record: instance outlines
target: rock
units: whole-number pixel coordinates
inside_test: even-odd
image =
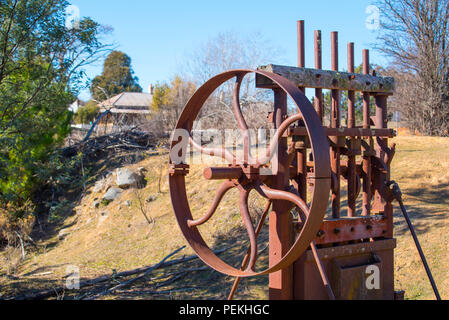
[[[109,173],[106,177],[101,179],[97,181],[93,189],[94,194],[95,193],[99,193],[107,191],[113,184],[114,179],[113,178],[113,174]]]
[[[99,193],[103,191],[105,189],[106,181],[107,180],[104,179],[97,181],[94,187],[93,192],[95,193]]]
[[[141,176],[145,176],[143,175],[149,171],[147,169],[143,167],[139,167],[137,170]]]
[[[156,201],[158,198],[158,194],[154,194],[150,196],[146,201],[146,202],[150,203]]]
[[[92,205],[92,208],[95,209],[99,208],[101,203],[101,201],[97,199],[95,200],[94,201]]]
[[[116,183],[119,188],[126,189],[128,188],[137,186],[138,184],[142,182],[142,178],[144,178],[140,175],[135,173],[128,169],[120,169],[118,170],[117,171],[117,176]]]
[[[122,204],[127,207],[131,207],[131,201],[127,200],[129,201],[126,201]]]
[[[119,188],[111,187],[103,197],[103,201],[109,202],[108,203],[113,201],[120,197],[123,192],[123,190]]]
[[[108,211],[105,211],[101,213],[99,218],[98,225],[100,225],[107,219],[109,215]]]
[[[59,232],[58,236],[59,240],[62,240],[66,238],[70,233],[71,232],[67,229],[63,229]]]

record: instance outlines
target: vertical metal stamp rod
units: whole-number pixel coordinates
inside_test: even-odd
[[[297,33],[298,39],[298,67],[303,68],[305,67],[305,20],[301,20],[297,22],[298,35]],[[299,88],[304,94],[305,92],[305,87],[301,87]]]
[[[355,155],[351,154],[348,159],[348,191],[347,195],[348,199],[348,217],[354,217],[356,214],[356,159]],[[348,122],[347,124],[348,128],[356,128],[355,109],[355,91],[348,91]],[[354,73],[354,43],[348,43],[348,73]],[[354,142],[355,144],[355,139],[351,139],[351,148]]]
[[[322,38],[321,31],[317,30],[315,32],[315,68],[318,69],[322,69]],[[322,91],[321,87],[320,89],[315,89],[315,109],[321,120],[322,123],[323,122],[324,114],[324,112],[323,89]]]
[[[362,216],[369,216],[371,213],[371,198],[372,200],[371,181],[372,172],[371,165],[371,157],[368,155],[363,155],[363,168],[362,172],[363,182],[363,201]],[[363,92],[363,128],[368,130],[371,126],[370,97],[369,93]],[[363,50],[363,74],[369,74],[370,72],[369,50]],[[373,138],[365,137],[365,141],[368,141],[369,146],[373,146],[372,139]]]
[[[331,148],[331,165],[334,176],[335,174],[335,179],[332,179],[332,217],[335,219],[340,218],[341,200],[341,190],[340,186],[341,172],[340,160],[341,152],[340,147],[336,146]],[[340,95],[340,90],[332,90],[331,93],[332,97],[331,116],[331,128],[341,128]],[[332,32],[331,36],[332,52],[332,71],[338,71],[338,32]]]
[[[375,188],[375,203],[381,204],[381,210],[388,222],[385,236],[388,238],[393,238],[394,235],[393,230],[393,209],[392,204],[385,199],[384,190],[384,186],[386,182],[390,180],[390,168],[387,163],[386,173],[378,174],[376,175],[374,184]],[[388,103],[387,105],[388,95],[376,95],[376,128],[382,129],[388,127],[387,109]],[[377,142],[377,157],[381,159],[385,159],[385,152]],[[388,146],[389,140],[386,138],[382,139],[382,143],[384,146]],[[376,212],[378,209],[376,207]]]
[[[307,148],[305,143],[303,148],[299,149],[297,153],[298,180],[297,181],[299,189],[298,191],[301,198],[307,203]],[[298,67],[303,68],[305,67],[305,24],[303,20],[299,20],[298,23]],[[306,87],[300,87],[299,89],[305,94]]]

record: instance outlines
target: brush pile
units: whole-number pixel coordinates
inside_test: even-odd
[[[115,133],[93,138],[86,141],[82,141],[65,148],[63,151],[63,157],[70,158],[78,154],[82,153],[85,158],[96,158],[100,153],[107,152],[114,152],[125,151],[140,150],[144,152],[149,152],[154,151],[159,147],[164,147],[164,142],[151,133],[135,130],[130,130],[130,131]]]

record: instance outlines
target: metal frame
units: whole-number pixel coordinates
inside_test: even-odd
[[[339,72],[338,49],[338,32],[332,32],[332,71],[322,71],[322,42],[321,31],[315,31],[315,69],[305,69],[304,21],[298,21],[298,67],[266,66],[256,70],[233,70],[214,77],[198,90],[186,106],[176,127],[191,132],[193,124],[207,98],[223,83],[235,78],[234,114],[244,139],[244,160],[238,164],[235,156],[226,150],[211,150],[198,145],[190,138],[191,145],[201,152],[225,159],[230,165],[222,168],[208,168],[204,175],[206,179],[225,179],[208,213],[199,220],[193,220],[186,193],[185,177],[189,168],[188,164],[171,162],[169,183],[173,206],[179,226],[190,245],[204,262],[219,272],[237,277],[229,298],[235,295],[240,278],[269,274],[270,299],[322,299],[347,298],[345,288],[350,285],[352,274],[345,271],[349,265],[374,260],[381,266],[384,274],[382,291],[372,297],[362,290],[354,298],[394,299],[393,251],[396,243],[393,237],[393,210],[387,184],[390,179],[390,166],[395,153],[395,146],[389,147],[389,138],[394,137],[396,132],[387,128],[387,100],[394,90],[394,79],[370,75],[369,51],[363,50],[363,74],[354,74],[354,43],[348,43],[348,73]],[[275,144],[278,149],[278,169],[273,179],[263,179],[259,174],[263,161],[252,159],[247,134],[248,128],[240,108],[239,93],[242,79],[250,73],[256,73],[256,87],[273,90],[275,96],[273,118],[278,134],[269,149],[271,155]],[[241,269],[230,266],[216,256],[203,240],[197,228],[212,217],[225,193],[234,187],[240,191],[240,209],[251,243]],[[269,269],[259,272],[255,270],[257,259],[257,239],[266,218],[269,218]],[[248,193],[254,189],[269,201],[257,229],[252,225],[248,210]],[[357,125],[355,115],[355,96],[357,91],[363,95],[363,124]],[[343,127],[341,121],[341,91],[348,91],[348,125]],[[346,217],[342,216],[341,181],[348,181],[348,211]],[[298,108],[299,113],[287,119],[287,95],[291,98]],[[311,104],[304,94],[307,88],[315,89],[315,106]],[[323,89],[331,90],[331,106],[324,106]],[[298,221],[294,221],[289,213],[294,206],[302,212]],[[325,108],[330,110],[330,127],[324,127]],[[331,215],[324,220],[330,193],[332,198]],[[362,211],[359,217],[356,209],[356,200],[362,198]],[[371,97],[375,97],[376,115],[371,115]],[[307,192],[312,188],[312,205],[307,207]],[[292,137],[294,144],[288,148],[287,137]],[[172,141],[172,148],[176,148],[181,141]],[[294,192],[286,192],[291,184]],[[308,263],[313,256],[313,267]]]

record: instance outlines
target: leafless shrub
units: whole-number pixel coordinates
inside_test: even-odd
[[[280,50],[274,47],[258,32],[245,37],[229,32],[221,33],[216,37],[211,39],[196,49],[189,58],[186,69],[187,78],[191,78],[198,86],[220,73],[234,69],[255,69],[259,66],[270,63],[280,63]],[[233,94],[235,81],[228,81],[215,91],[213,95],[208,99],[199,117],[201,121],[201,129],[232,129],[236,127],[235,117],[233,113]],[[240,91],[240,99],[241,107],[250,129],[258,129],[266,125],[266,118],[273,107],[270,101],[271,96],[268,90],[259,90],[255,88],[255,79],[253,75],[248,75],[243,82]]]

